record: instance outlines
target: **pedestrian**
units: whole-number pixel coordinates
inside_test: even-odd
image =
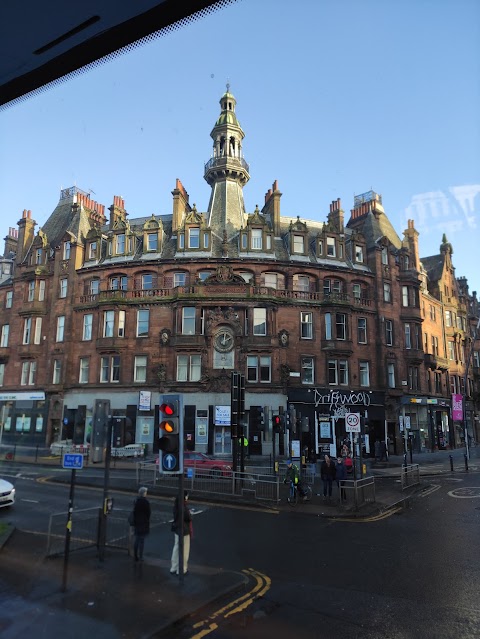
[[[324,455],[324,460],[321,465],[321,478],[323,482],[323,495],[324,501],[327,497],[328,492],[328,499],[330,499],[332,495],[332,489],[333,481],[335,478],[335,466],[328,455]]]
[[[133,515],[134,539],[134,557],[135,561],[143,561],[144,546],[145,538],[149,533],[150,525],[151,509],[149,501],[146,497],[147,493],[147,487],[140,487],[138,491],[138,496],[134,502]]]
[[[190,552],[190,543],[193,535],[192,516],[188,504],[189,493],[185,490],[184,494],[183,513],[183,573],[188,574],[188,564]],[[171,558],[171,564],[170,573],[179,575],[179,536],[181,532],[181,525],[179,501],[177,496],[174,503],[173,512],[172,532],[174,532],[174,545]]]
[[[313,479],[315,478],[316,470],[317,459],[317,455],[314,449],[311,449],[308,461],[309,461],[310,467],[310,472],[312,473]]]
[[[347,470],[343,462],[343,458],[340,456],[338,456],[335,466],[335,477],[337,485],[339,492],[340,502],[346,501],[346,490],[344,486],[344,482],[347,478]]]
[[[380,446],[381,452],[381,456],[380,461],[386,460],[387,462],[388,460],[388,455],[386,443],[385,441],[381,441],[381,448]]]
[[[344,459],[344,463],[347,473],[347,477],[353,475],[353,460],[350,451]]]

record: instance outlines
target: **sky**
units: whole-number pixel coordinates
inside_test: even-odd
[[[263,205],[265,194],[276,179],[281,192],[281,215],[326,221],[331,201],[341,197],[347,220],[355,195],[373,189],[382,195],[384,210],[401,238],[410,218],[419,232],[421,257],[438,254],[444,232],[452,245],[456,276],[467,276],[471,290],[480,291],[480,270],[474,259],[480,243],[480,3],[476,0],[242,0],[142,46],[0,112],[0,236],[2,240],[28,208],[40,227],[55,209],[61,189],[76,185],[108,208],[117,194],[123,197],[129,218],[172,213],[172,192],[179,177],[199,211],[207,211],[210,191],[202,173],[212,151],[211,131],[220,112],[219,100],[228,82],[237,102],[236,114],[245,133],[243,151],[252,177],[243,192],[248,213]]]

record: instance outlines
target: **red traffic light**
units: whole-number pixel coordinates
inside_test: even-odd
[[[163,403],[160,407],[159,409],[161,413],[163,413],[168,416],[172,416],[175,415],[175,408],[173,404],[169,403]]]
[[[277,426],[281,426],[282,424],[282,417],[279,415],[275,415],[273,418],[274,425]]]

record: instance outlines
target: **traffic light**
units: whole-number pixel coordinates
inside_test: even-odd
[[[264,412],[264,407],[252,406],[250,408],[250,425],[253,429],[258,430],[264,430],[266,418]]]
[[[283,432],[284,426],[284,415],[274,415],[273,418],[273,428],[274,432]]]
[[[159,408],[159,448],[162,453],[160,457],[160,468],[162,472],[177,472],[181,471],[181,453],[180,446],[181,442],[180,437],[181,432],[180,421],[181,416],[180,401],[179,396],[164,396],[163,401]]]

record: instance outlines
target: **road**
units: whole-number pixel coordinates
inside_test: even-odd
[[[303,515],[297,510],[277,512],[194,504],[201,511],[195,519],[195,535],[192,546],[192,571],[199,564],[239,571],[251,568],[263,577],[264,595],[241,611],[228,617],[217,615],[218,627],[208,635],[215,639],[299,638],[308,637],[389,639],[480,638],[480,605],[478,601],[480,574],[477,550],[480,515],[480,472],[454,476],[435,476],[426,481],[424,491],[413,500],[409,509],[380,520],[350,522]],[[14,509],[0,510],[0,518],[12,521],[21,529],[46,531],[49,512],[67,511],[68,486],[36,482],[39,469],[29,474],[25,469],[15,480],[19,500]],[[218,602],[210,609],[201,611],[170,636],[178,639],[206,636],[195,623],[207,622],[226,602]],[[75,507],[80,508],[101,504],[101,491],[76,487]],[[153,499],[153,505],[158,517],[168,519],[171,508],[170,500]],[[129,511],[132,495],[114,493],[115,507]]]

